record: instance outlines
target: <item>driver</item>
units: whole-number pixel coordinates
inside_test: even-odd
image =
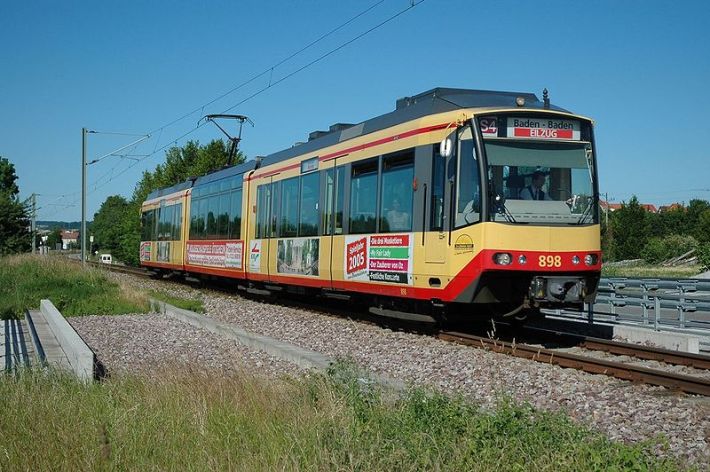
[[[520,198],[524,200],[544,200],[548,201],[552,200],[547,193],[542,190],[546,180],[546,177],[544,173],[540,171],[535,171],[532,175],[532,183],[520,192]]]

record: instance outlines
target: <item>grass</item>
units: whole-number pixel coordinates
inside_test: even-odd
[[[691,278],[703,272],[703,268],[699,265],[672,267],[664,267],[647,264],[642,262],[626,266],[610,266],[604,265],[602,269],[602,277],[609,277],[647,278],[670,278],[674,279],[685,278]]]
[[[107,315],[131,313],[144,313],[151,309],[147,295],[110,280],[99,270],[91,268],[82,269],[80,265],[62,257],[22,255],[0,258],[0,318],[4,318],[21,316],[26,309],[38,309],[41,299],[49,299],[66,316],[97,315]]]
[[[176,297],[160,291],[154,290],[150,292],[150,296],[155,299],[159,300],[179,308],[199,313],[204,313],[205,311],[202,300],[197,299]]]
[[[246,374],[235,376],[183,367],[163,371],[158,378],[119,376],[102,383],[83,384],[66,376],[29,371],[0,381],[0,396],[3,400],[3,414],[0,419],[0,470],[286,470],[396,470],[484,471],[533,470],[679,470],[682,465],[670,459],[658,459],[652,453],[657,444],[622,445],[582,428],[561,414],[545,413],[504,401],[493,411],[484,411],[466,401],[414,389],[398,397],[382,393],[347,366],[338,366],[328,375],[296,380],[269,381]]]

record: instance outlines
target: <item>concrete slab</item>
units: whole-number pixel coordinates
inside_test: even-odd
[[[661,332],[645,328],[641,328],[629,326],[615,325],[613,328],[613,334],[614,338],[621,338],[627,340],[632,343],[649,343],[667,349],[698,354],[700,346],[700,337],[681,333]]]
[[[44,318],[68,360],[72,371],[82,380],[93,380],[96,375],[96,358],[93,352],[73,328],[49,300],[41,300],[39,316]]]
[[[62,347],[50,327],[48,323],[40,311],[29,311],[32,318],[36,332],[45,354],[45,360],[50,365],[56,366],[63,370],[71,370],[71,366],[68,358]]]

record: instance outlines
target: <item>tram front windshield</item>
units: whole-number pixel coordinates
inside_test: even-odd
[[[576,143],[491,140],[485,142],[486,153],[491,194],[498,197],[498,203],[491,202],[492,220],[516,223],[551,224],[588,224],[596,222],[597,216],[594,198],[592,148],[590,143],[580,142]]]

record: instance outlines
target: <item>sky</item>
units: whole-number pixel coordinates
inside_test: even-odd
[[[338,122],[356,123],[394,110],[396,99],[439,87],[535,92],[541,98],[543,87],[549,90],[552,103],[595,120],[601,197],[620,202],[636,194],[641,201],[658,205],[698,198],[710,200],[710,27],[710,1],[495,1],[437,0],[401,0],[322,1],[101,1],[0,2],[0,155],[15,164],[22,199],[37,192],[38,219],[75,221],[81,218],[81,127],[98,132],[88,135],[88,161],[95,160],[147,135],[151,137],[118,153],[129,156],[109,156],[88,167],[88,220],[110,194],[130,197],[141,174],[164,161],[166,147],[192,139],[204,143],[223,135],[212,125],[196,127],[201,117],[209,113],[236,113],[250,116],[255,126],[245,125],[240,148],[249,158],[269,154],[307,140],[308,133]],[[287,58],[335,29],[338,29],[293,57]]]

